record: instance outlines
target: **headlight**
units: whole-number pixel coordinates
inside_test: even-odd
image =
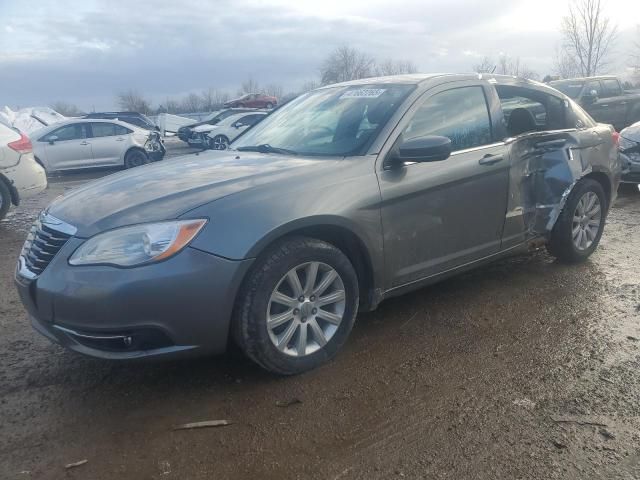
[[[70,265],[110,265],[127,267],[159,261],[173,256],[189,244],[207,222],[203,219],[175,221],[157,223],[143,224],[120,228],[96,235],[88,240],[75,251],[69,260]]]

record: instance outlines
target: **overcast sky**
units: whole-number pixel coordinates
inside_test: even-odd
[[[115,93],[130,88],[137,89],[157,104],[165,99],[212,87],[236,93],[239,84],[250,76],[261,84],[278,83],[293,91],[307,80],[316,79],[321,61],[336,46],[347,44],[382,59],[390,58],[412,60],[422,72],[466,72],[485,56],[496,57],[502,53],[520,57],[523,63],[544,75],[552,72],[554,50],[560,40],[558,31],[562,15],[567,13],[569,0],[367,0],[207,0],[0,0],[0,105],[21,106],[47,105],[55,101],[73,102],[85,110],[114,108]],[[640,0],[603,0],[609,17],[619,28],[615,71],[623,71],[640,19]]]

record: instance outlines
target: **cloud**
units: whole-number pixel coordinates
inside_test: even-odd
[[[317,78],[320,62],[336,45],[349,44],[381,59],[391,58],[412,60],[423,71],[468,71],[478,58],[497,55],[502,51],[522,58],[523,62],[545,74],[551,69],[553,51],[558,39],[557,24],[562,13],[555,0],[539,0],[533,14],[528,0],[473,2],[469,0],[407,0],[397,5],[381,0],[335,0],[313,1],[285,0],[218,0],[214,2],[142,0],[42,0],[28,9],[21,0],[2,0],[0,4],[4,27],[0,32],[0,105],[22,105],[49,104],[57,99],[77,103],[83,108],[112,108],[116,92],[130,88],[138,89],[156,102],[192,91],[213,87],[235,92],[239,84],[250,76],[262,84],[279,83],[287,89],[295,89],[306,80]]]

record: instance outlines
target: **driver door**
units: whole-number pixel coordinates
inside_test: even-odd
[[[503,142],[493,143],[490,117],[483,86],[467,82],[459,82],[459,87],[444,86],[427,92],[407,114],[399,126],[401,132],[397,141],[431,135],[446,136],[452,140],[453,153],[447,160],[407,164],[383,170],[379,175],[382,203],[381,211],[384,240],[387,288],[394,288],[420,280],[498,252],[500,247],[506,209],[509,177],[509,164]]]

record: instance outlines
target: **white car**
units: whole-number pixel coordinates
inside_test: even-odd
[[[215,125],[202,125],[194,128],[193,131],[203,137],[203,146],[207,148],[218,150],[225,150],[231,142],[246,130],[257,123],[268,115],[268,112],[258,111],[254,111],[249,113],[245,112],[229,116],[225,118]]]
[[[160,160],[164,157],[166,151],[159,133],[140,128],[117,120],[87,119],[76,119],[59,123],[36,131],[32,133],[34,155],[47,171],[56,171],[92,167],[122,166],[129,168]]]
[[[11,204],[18,205],[21,199],[30,197],[46,189],[47,181],[45,170],[35,160],[32,150],[32,144],[28,137],[5,125],[0,122],[0,220],[6,216]]]

